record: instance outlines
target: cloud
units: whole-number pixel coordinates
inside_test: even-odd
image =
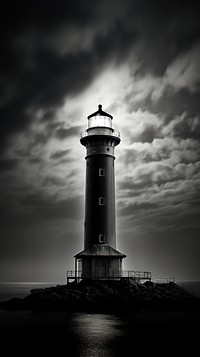
[[[170,85],[176,91],[186,88],[190,90],[191,92],[195,92],[200,90],[200,65],[199,61],[200,55],[200,42],[187,52],[177,57],[169,66],[166,71],[164,82],[166,82],[166,85]]]
[[[35,112],[39,109],[54,111],[63,106],[67,96],[75,95],[86,89],[100,72],[112,61],[116,66],[125,61],[134,53],[133,59],[138,65],[138,75],[149,73],[160,76],[167,70],[167,81],[178,89],[185,87],[187,82],[190,89],[194,90],[198,72],[198,54],[199,48],[195,43],[199,29],[197,25],[198,19],[194,10],[195,6],[188,7],[182,4],[181,9],[177,3],[172,7],[166,5],[164,11],[156,0],[151,6],[145,1],[128,1],[124,4],[118,1],[96,3],[90,2],[83,4],[80,0],[71,5],[60,2],[56,5],[52,2],[31,5],[23,2],[15,6],[16,16],[13,9],[8,4],[4,9],[6,16],[3,23],[6,35],[2,39],[1,74],[2,78],[1,115],[3,122],[1,143],[5,142],[8,135],[27,128],[34,119]],[[191,48],[191,44],[195,45],[188,55],[181,55]],[[189,62],[189,66],[183,76],[181,72]],[[66,132],[58,131],[58,136],[62,137]],[[172,81],[176,72],[176,84]],[[28,114],[31,108],[32,115]],[[159,33],[163,35],[154,36]]]
[[[66,182],[65,180],[60,178],[61,177],[51,176],[46,176],[48,177],[44,177],[44,184],[45,186],[48,185],[51,187],[53,185],[60,187],[66,186]]]
[[[12,170],[17,167],[17,166],[19,162],[19,160],[15,159],[3,159],[1,160],[0,161],[0,168],[1,172],[5,171]]]
[[[75,220],[82,218],[82,201],[80,197],[76,197],[63,199],[58,199],[54,196],[47,195],[40,192],[36,192],[25,196],[21,198],[20,202],[23,208],[27,213],[29,215],[41,220],[58,219],[66,218],[71,218]]]
[[[66,149],[68,150],[59,150],[54,153],[50,155],[50,159],[56,160],[61,158],[69,154],[70,153],[70,149]]]
[[[166,135],[177,137],[185,139],[190,138],[198,140],[200,136],[200,119],[198,115],[194,116],[187,115],[189,114],[185,112],[180,116],[176,116],[168,125],[166,125],[162,132]]]
[[[159,116],[147,111],[143,111],[140,109],[136,110],[138,111],[132,112],[126,116],[126,120],[125,125],[122,129],[125,137],[126,142],[133,143],[141,142],[144,143],[151,143],[157,137],[161,137],[162,135],[161,126],[162,128],[162,120]]]
[[[56,44],[55,32],[56,28],[60,30],[65,23],[64,33],[68,31],[67,22],[71,15],[72,24],[77,22],[77,28],[81,34],[87,26],[86,23],[77,11],[74,14],[74,6],[67,7],[63,4],[63,14],[59,16],[60,25],[57,21],[58,8],[53,15],[54,6],[48,4],[48,14],[44,19],[40,12],[35,11],[37,6],[26,5],[24,8],[24,17],[19,19],[22,21],[18,24],[16,16],[15,19],[15,25],[20,25],[15,32],[9,31],[2,44],[2,51],[5,55],[2,59],[2,72],[3,80],[1,89],[4,94],[0,97],[2,102],[1,115],[3,122],[2,132],[4,141],[8,135],[21,130],[27,128],[34,119],[35,112],[40,109],[53,111],[63,106],[67,95],[75,95],[85,89],[102,69],[105,64],[114,59],[121,61],[127,53],[128,47],[130,49],[133,32],[121,23],[111,23],[109,34],[102,33],[101,30],[95,30],[92,15],[96,10],[94,6],[90,8],[77,2],[90,22],[91,33],[94,29],[95,37],[91,48],[84,48],[80,46],[79,51],[73,52],[61,53],[52,43],[53,37]],[[57,134],[61,136],[68,133],[59,131]],[[69,29],[74,27],[69,20]],[[82,36],[80,36],[79,43],[82,44]],[[31,14],[30,22],[27,21]],[[32,113],[28,115],[30,108]],[[88,28],[85,35],[85,37],[88,33]],[[68,15],[71,10],[72,14]],[[44,6],[40,6],[44,10]]]
[[[178,180],[171,182],[166,182],[154,188],[154,186],[144,187],[145,191],[139,188],[140,195],[135,194],[131,195],[131,191],[127,191],[127,200],[123,200],[120,199],[118,207],[118,213],[119,219],[126,219],[126,228],[130,230],[130,231],[136,229],[148,231],[150,230],[155,231],[165,231],[169,228],[174,230],[174,231],[182,229],[186,227],[190,228],[192,224],[199,226],[197,218],[199,213],[197,208],[199,204],[195,194],[200,188],[197,180],[192,180],[194,186],[191,188],[191,181]],[[138,188],[133,185],[132,190],[138,190]],[[186,217],[190,217],[188,221]]]
[[[146,202],[142,202],[140,203],[136,202],[133,204],[131,204],[126,207],[125,207],[120,210],[119,211],[120,216],[133,216],[136,212],[140,214],[140,211],[146,212],[146,211],[158,208],[158,205],[156,203]]]
[[[60,140],[64,140],[68,137],[72,136],[76,136],[79,135],[80,131],[81,131],[80,128],[81,128],[80,126],[76,126],[76,127],[65,128],[61,128],[57,129],[55,133],[55,137],[59,139]]]
[[[147,73],[152,73],[156,76],[162,76],[165,72],[171,62],[181,54],[191,48],[194,44],[198,42],[200,31],[198,23],[196,11],[197,9],[195,2],[188,4],[186,3],[180,7],[180,1],[175,1],[172,8],[171,3],[165,3],[165,7],[161,7],[159,1],[155,1],[151,4],[146,1],[131,2],[132,11],[136,14],[136,25],[140,33],[140,37],[135,51],[140,64],[137,75],[142,76]],[[130,16],[134,15],[130,10]]]
[[[199,74],[200,70],[199,66],[200,48],[199,42],[193,47],[188,49],[183,53],[180,54],[171,61],[163,73],[159,76],[152,73],[145,73],[142,77],[137,75],[137,69],[133,76],[132,94],[130,98],[132,101],[131,105],[133,109],[137,110],[138,108],[142,108],[144,112],[148,110],[159,114],[164,113],[166,118],[171,120],[175,114],[183,114],[183,112],[188,112],[188,115],[196,116],[199,111],[198,101],[196,100],[200,92],[200,79]]]
[[[120,220],[126,220],[127,229],[134,230],[144,230],[163,231],[167,229],[174,230],[183,229],[183,226],[191,227],[192,223],[198,227],[198,219],[197,221],[199,201],[196,195],[200,188],[199,161],[200,154],[199,147],[199,142],[193,138],[189,138],[183,139],[177,136],[177,133],[172,130],[184,119],[179,117],[167,125],[161,127],[162,137],[156,138],[151,142],[137,143],[127,146],[120,158],[119,168],[117,171],[117,199],[118,215]],[[192,128],[196,126],[197,120],[190,123]],[[187,215],[191,218],[186,224]],[[126,217],[129,217],[128,222]]]
[[[54,219],[54,220],[71,219],[76,221],[78,219],[82,219],[83,213],[83,204],[81,196],[77,196],[65,198],[60,198],[55,195],[51,195],[46,192],[37,191],[32,189],[33,190],[28,193],[27,189],[25,194],[18,195],[18,197],[11,195],[1,202],[0,208],[1,212],[1,223],[4,228],[7,226],[7,221],[10,217],[14,225],[29,225],[32,221],[32,223],[43,222]],[[63,186],[64,182],[59,181],[56,177],[45,178],[44,183],[45,185],[49,185]]]

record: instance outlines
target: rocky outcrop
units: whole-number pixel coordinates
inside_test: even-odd
[[[0,308],[6,310],[21,310],[44,311],[53,311],[57,310],[72,311],[77,311],[118,312],[128,310],[151,309],[199,309],[200,303],[200,299],[188,292],[174,283],[162,284],[153,283],[149,281],[141,284],[133,280],[123,281],[82,281],[79,283],[74,282],[66,285],[59,285],[42,289],[34,289],[30,291],[30,294],[22,299],[14,298],[0,303]]]

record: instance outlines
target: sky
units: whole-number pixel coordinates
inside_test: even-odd
[[[150,271],[153,277],[174,277],[179,281],[200,281],[200,145],[200,29],[199,14],[196,1],[121,0],[25,1],[14,1],[8,0],[1,6],[0,21],[0,42],[1,46],[0,65],[0,229],[0,281],[46,281],[65,282],[66,270],[74,269],[74,255],[83,249],[84,198],[85,186],[85,149],[80,143],[80,131],[87,127],[87,116],[96,111],[100,103],[104,110],[113,116],[113,127],[121,132],[121,143],[115,150],[116,211],[117,227],[117,249],[127,255],[124,261],[124,269]]]

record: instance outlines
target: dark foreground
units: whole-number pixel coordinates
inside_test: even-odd
[[[52,312],[34,312],[28,311],[12,312],[0,311],[0,326],[1,344],[2,352],[8,355],[26,356],[49,355],[63,355],[73,357],[112,357],[142,355],[146,354],[155,356],[184,355],[192,356],[197,354],[199,349],[199,335],[200,311],[191,310],[189,311],[174,311],[169,310],[167,311],[138,311],[115,314],[86,313],[82,312],[66,312],[62,311]]]
[[[190,310],[195,308],[197,311],[200,307],[200,298],[196,297],[181,287],[174,283],[163,284],[153,283],[148,281],[144,284],[140,284],[133,280],[123,281],[82,281],[79,283],[74,282],[67,285],[59,285],[51,287],[39,289],[33,289],[29,295],[23,298],[14,298],[0,303],[0,308],[6,311],[20,311],[24,310],[39,311],[65,311],[82,312],[115,313],[131,311],[150,310]]]
[[[153,356],[183,354],[194,355],[199,351],[200,300],[173,283],[161,284],[146,283],[141,285],[130,281],[100,282],[84,282],[32,290],[29,295],[21,299],[16,298],[0,303],[0,331],[2,351],[9,355],[56,355],[60,354],[72,357],[106,357],[133,356],[139,353],[143,355],[147,353]]]

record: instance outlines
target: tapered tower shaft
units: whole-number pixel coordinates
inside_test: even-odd
[[[114,131],[111,127],[93,127],[87,129],[86,136],[82,136],[81,143],[85,146],[87,151],[86,160],[86,182],[85,205],[85,218],[84,227],[85,231],[84,238],[84,248],[87,249],[92,244],[96,244],[103,243],[111,245],[114,248],[116,248],[116,234],[115,211],[115,192],[114,147],[120,143],[119,132]],[[99,117],[103,112],[99,110]]]
[[[126,256],[116,250],[116,230],[115,207],[115,171],[114,166],[115,160],[114,151],[115,147],[120,143],[120,133],[112,128],[112,116],[102,110],[102,106],[99,104],[98,111],[88,116],[88,126],[86,130],[82,132],[80,141],[82,145],[86,147],[86,179],[85,202],[84,240],[84,250],[75,256],[77,260],[81,260],[83,276],[92,278],[101,277],[120,276],[122,259]]]

